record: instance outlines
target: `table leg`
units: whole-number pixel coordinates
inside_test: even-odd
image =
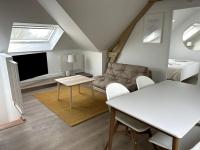
[[[60,83],[57,83],[57,100],[59,100],[60,88]]]
[[[91,82],[91,87],[92,97],[94,97],[94,93],[93,82]]]
[[[112,142],[114,133],[114,128],[115,122],[116,110],[115,109],[111,107],[111,112],[110,121],[109,136],[108,146],[108,150],[111,150],[112,146]]]
[[[69,101],[70,111],[72,107],[72,86],[70,86],[69,89]]]
[[[172,150],[179,150],[179,148],[180,140],[178,138],[174,137],[173,136],[173,141]]]
[[[117,121],[116,120],[113,131],[113,137],[116,132],[119,126],[119,122]],[[108,144],[109,140],[106,144],[105,149],[103,150],[107,150],[108,146]]]
[[[81,85],[79,83],[78,87],[79,95],[81,92],[80,90],[81,86],[80,88]]]

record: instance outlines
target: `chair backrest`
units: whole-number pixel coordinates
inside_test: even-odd
[[[190,150],[200,150],[200,140],[199,143],[198,143]]]
[[[128,89],[126,87],[119,83],[112,83],[108,85],[107,84],[106,91],[107,100],[109,100],[116,97],[129,93],[130,93]]]
[[[146,76],[139,76],[136,78],[136,82],[138,90],[153,84],[155,84],[155,82],[150,78]]]

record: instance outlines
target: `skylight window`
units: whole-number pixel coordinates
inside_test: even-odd
[[[52,50],[62,35],[63,34],[63,30],[57,25],[37,24],[18,23],[14,23],[12,27],[12,30],[10,40],[9,48],[8,52],[20,52],[35,51],[39,51]]]
[[[11,42],[45,42],[49,41],[54,32],[55,32],[56,28],[54,27],[35,26],[21,26],[17,25],[19,26],[14,26],[12,27]]]

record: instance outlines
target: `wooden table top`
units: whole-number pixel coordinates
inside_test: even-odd
[[[67,77],[56,79],[55,80],[55,81],[64,85],[68,86],[72,86],[81,84],[94,81],[94,79],[93,78],[89,78],[81,75],[77,75],[73,76]]]
[[[200,120],[200,87],[188,84],[178,82],[174,81],[164,81],[159,83],[145,88],[132,93],[121,96],[108,101],[107,102],[108,105],[127,114],[152,126],[177,138],[181,138],[189,132]]]

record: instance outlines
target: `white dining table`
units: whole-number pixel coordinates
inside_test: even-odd
[[[106,102],[111,108],[110,124],[109,135],[108,150],[111,150],[112,147],[113,129],[115,121],[115,117],[116,111],[120,111],[159,130],[173,137],[173,141],[172,150],[179,150],[180,140],[182,138],[200,121],[200,87],[198,86],[183,83],[176,81],[171,81],[167,80],[147,87],[129,94],[124,95],[113,99]]]

